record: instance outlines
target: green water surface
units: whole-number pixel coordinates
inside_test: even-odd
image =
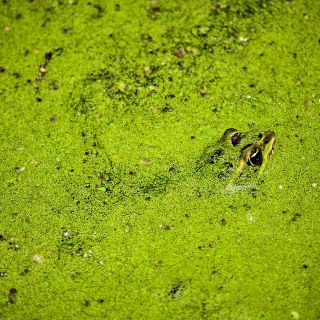
[[[307,0],[143,1],[123,0],[98,1],[18,1],[2,0],[0,6],[0,319],[253,319],[320,319],[320,211],[319,207],[320,101],[320,2]],[[276,131],[276,150],[267,166],[262,183],[228,192],[205,176],[195,183],[193,167],[205,147],[219,138],[230,126],[245,131],[256,129]],[[198,194],[196,188],[213,191]]]

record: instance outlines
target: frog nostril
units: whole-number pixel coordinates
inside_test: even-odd
[[[268,144],[270,140],[268,136],[264,138],[263,142],[264,144]]]
[[[236,146],[241,142],[242,138],[240,134],[240,132],[239,134],[238,132],[234,134],[231,138],[231,142],[233,146]]]
[[[272,146],[269,152],[268,151],[268,156],[273,154],[275,146],[275,141],[273,141]]]

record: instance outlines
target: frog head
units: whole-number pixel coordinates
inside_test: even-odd
[[[266,131],[257,135],[258,141],[247,144],[241,148],[241,152],[237,169],[233,178],[231,181],[231,184],[235,182],[244,170],[246,165],[258,168],[258,175],[261,176],[261,174],[264,170],[268,161],[269,157],[273,154],[275,146],[275,133],[272,131]]]
[[[258,171],[258,175],[259,177],[264,170],[269,158],[274,151],[275,143],[275,133],[272,131],[258,131],[254,130],[243,133],[233,128],[229,128],[224,133],[218,142],[207,147],[198,163],[198,167],[203,175],[210,175],[211,178],[217,177],[221,180],[229,181],[228,186],[232,185],[236,183],[241,175],[245,172],[248,179]]]

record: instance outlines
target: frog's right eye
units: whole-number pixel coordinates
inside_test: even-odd
[[[256,147],[254,147],[250,152],[248,160],[248,165],[259,166],[261,166],[263,161],[263,157],[262,153],[260,149]]]

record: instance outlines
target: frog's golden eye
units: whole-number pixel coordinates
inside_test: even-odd
[[[248,159],[248,165],[259,166],[261,166],[263,161],[263,157],[261,149],[254,147],[250,152]]]
[[[242,138],[240,133],[236,132],[233,136],[232,134],[231,141],[232,145],[235,146],[236,146],[241,142]]]

